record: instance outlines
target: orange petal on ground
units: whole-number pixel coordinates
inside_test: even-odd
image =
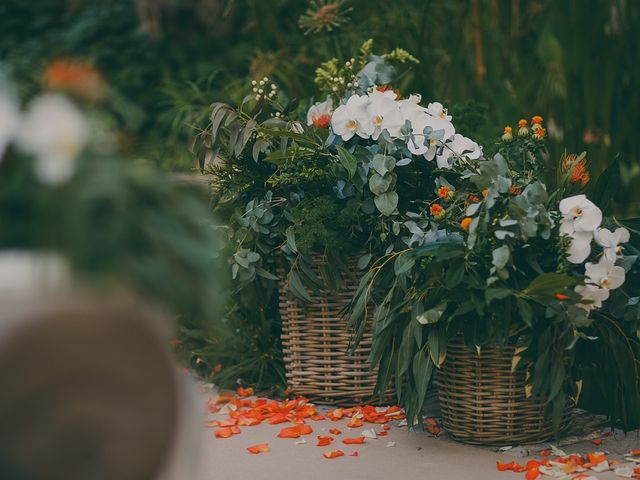
[[[586,457],[591,464],[596,465],[606,460],[607,459],[605,455],[604,454],[592,453],[587,453]]]
[[[299,438],[301,435],[300,431],[295,427],[286,427],[281,430],[277,436],[280,438]]]
[[[541,474],[537,467],[532,469],[528,470],[526,474],[525,475],[525,479],[528,480],[536,480]]]
[[[355,452],[352,452],[348,455],[351,456],[357,456],[359,455],[358,451],[353,451]]]
[[[330,445],[332,443],[333,439],[333,437],[327,436],[318,436],[318,441],[317,446],[321,447]]]
[[[601,445],[603,442],[603,440],[601,439],[595,439],[591,440],[591,443],[597,446]]]
[[[388,431],[384,430],[383,430],[379,432],[376,432],[377,436],[386,436],[388,435]]]
[[[635,449],[637,450],[631,450],[629,453],[634,456],[640,456],[640,449]]]
[[[269,448],[268,443],[264,443],[260,444],[257,444],[246,448],[247,451],[253,454],[257,454],[264,453],[269,451]]]
[[[535,468],[539,468],[542,464],[540,461],[534,460],[533,459],[528,461],[524,468],[527,470],[529,470]]]
[[[322,415],[317,414],[310,417],[311,420],[316,421],[324,420],[326,418]]]
[[[299,424],[294,427],[300,434],[301,435],[306,435],[310,434],[314,431],[313,430],[311,426],[306,424]]]
[[[241,432],[240,428],[237,426],[231,426],[230,428],[233,434],[240,434]]]
[[[336,428],[331,428],[330,430],[329,428],[329,433],[331,433],[333,435],[340,435],[342,433],[341,430],[340,430]]]
[[[439,426],[435,425],[429,425],[426,427],[426,431],[431,434],[437,437],[438,436],[441,434],[441,429]]]
[[[228,438],[232,436],[233,435],[233,431],[229,428],[221,428],[223,429],[215,430],[214,434],[216,438]]]
[[[233,392],[229,391],[223,391],[218,394],[215,398],[209,400],[209,402],[214,402],[217,404],[227,403],[233,400],[235,396]]]
[[[329,459],[337,458],[343,456],[344,456],[344,452],[340,450],[337,450],[333,451],[324,452],[322,457]]]
[[[232,418],[222,421],[219,422],[219,426],[222,427],[231,427],[237,425],[238,420],[234,418]]]
[[[261,423],[261,421],[255,418],[252,418],[242,417],[238,419],[238,421],[237,425],[240,426],[253,426],[257,425]]]
[[[218,427],[222,426],[220,424],[221,422],[217,420],[213,420],[205,423],[205,426],[210,428],[213,427]]]
[[[389,425],[385,425],[384,424],[383,428],[386,432],[387,431],[391,429],[391,426]]]
[[[282,423],[287,422],[287,416],[280,413],[276,413],[269,418],[268,423],[271,424],[278,424]]]
[[[431,417],[429,417],[425,419],[426,423],[429,425],[437,426],[438,424],[437,420]]]
[[[238,396],[243,397],[251,396],[255,393],[253,388],[248,388],[238,387],[236,392]]]
[[[548,450],[543,450],[539,452],[539,455],[545,457],[549,456],[550,455],[550,451]]]
[[[513,461],[507,463],[503,463],[498,461],[497,460],[496,465],[498,471],[513,471],[517,464]]]
[[[348,444],[346,445],[355,444],[364,444],[365,442],[365,437],[363,436],[358,436],[360,437],[348,438],[344,438],[342,441],[343,444]]]
[[[347,425],[348,428],[358,428],[363,426],[364,422],[364,420],[360,418],[355,418],[355,417],[351,419]]]

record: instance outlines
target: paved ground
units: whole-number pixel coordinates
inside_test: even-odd
[[[526,463],[526,450],[516,449],[503,453],[464,445],[441,438],[437,439],[421,433],[409,432],[406,427],[392,427],[387,436],[376,439],[367,439],[364,445],[343,445],[337,441],[330,447],[316,447],[316,435],[328,435],[329,428],[338,427],[344,432],[338,439],[345,436],[358,436],[363,429],[355,429],[350,432],[346,427],[346,419],[338,422],[324,421],[310,422],[315,432],[305,437],[307,444],[296,444],[297,440],[276,438],[283,425],[259,425],[251,427],[242,427],[242,433],[226,439],[216,439],[213,434],[213,429],[202,427],[201,431],[200,456],[194,480],[238,479],[265,480],[275,479],[280,480],[331,480],[422,479],[507,480],[524,479],[524,473],[497,472],[496,461],[508,462],[514,459],[522,464]],[[640,441],[636,433],[630,436],[618,436],[606,439],[602,446],[596,447],[589,441],[561,447],[568,453],[602,450],[614,450],[622,452],[640,447]],[[270,452],[257,455],[249,454],[244,448],[258,443],[269,443]],[[326,459],[321,456],[324,451],[342,449],[346,456],[334,459]],[[199,391],[198,398],[203,407],[210,394]],[[596,478],[607,479],[619,478],[611,472],[606,474],[596,474]],[[206,420],[226,418],[218,415],[206,415]],[[359,451],[357,457],[347,455],[354,451]],[[388,442],[395,442],[395,446],[388,446]]]

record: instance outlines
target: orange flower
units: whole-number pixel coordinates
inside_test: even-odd
[[[531,122],[533,124],[538,124],[538,125],[542,123],[543,122],[543,118],[541,116],[537,115],[535,116],[533,116]]]
[[[246,450],[253,454],[257,454],[264,453],[269,451],[269,448],[268,443],[264,443],[260,444],[257,444],[246,448]]]
[[[470,217],[466,217],[460,222],[460,226],[463,230],[468,231],[471,221],[472,223],[472,218]]]
[[[509,189],[509,193],[513,195],[519,195],[522,193],[522,189],[519,187],[515,186],[511,186]]]
[[[541,127],[534,130],[533,137],[539,140],[543,140],[546,135],[546,129],[545,129],[542,127]]]
[[[332,443],[333,439],[333,437],[327,436],[318,436],[318,441],[317,446],[321,447],[330,445]]]
[[[509,141],[513,140],[512,127],[510,126],[505,126],[504,128],[504,132],[502,136],[502,140],[505,141]]]
[[[526,127],[528,122],[527,121],[526,119],[520,119],[518,123],[519,128],[524,128]]]
[[[438,220],[443,218],[444,217],[446,213],[444,209],[440,204],[436,203],[433,203],[430,208],[430,212],[433,217]]]
[[[328,114],[324,114],[317,117],[314,117],[312,120],[313,125],[317,128],[328,128],[330,124],[331,120],[331,116]]]
[[[365,442],[365,437],[363,436],[358,436],[360,437],[348,438],[343,438],[342,443],[347,445],[354,444],[364,444]]]
[[[567,300],[569,297],[566,295],[559,293],[557,293],[553,296],[557,299],[561,301]]]
[[[582,159],[577,163],[574,166],[571,171],[569,181],[572,183],[581,183],[582,186],[584,186],[588,183],[590,179],[590,175],[587,169],[586,159]]]
[[[481,193],[484,199],[485,198],[486,198],[489,192],[489,188],[484,188],[486,189],[483,189]]]
[[[333,451],[324,452],[322,457],[329,459],[337,458],[343,456],[344,456],[344,452],[340,450],[337,450]]]
[[[396,98],[394,99],[400,99],[400,94],[399,90],[395,89],[390,85],[386,84],[388,85],[380,85],[376,87],[376,90],[380,92],[390,91],[390,90],[394,92],[396,94]]]
[[[440,198],[447,201],[451,200],[454,196],[454,192],[453,191],[450,187],[443,185],[438,188],[437,193]]]
[[[471,194],[468,196],[468,200],[472,203],[476,203],[479,202],[479,197],[473,194]]]
[[[48,89],[61,90],[68,91],[90,101],[98,101],[104,98],[105,92],[105,86],[101,73],[92,65],[84,61],[76,59],[56,59],[49,64],[43,73],[42,78],[43,86]]]

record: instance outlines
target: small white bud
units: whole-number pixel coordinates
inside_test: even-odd
[[[332,91],[336,92],[338,90],[337,86],[333,86],[335,87],[332,87]]]
[[[348,84],[347,82],[347,87],[350,88],[354,85],[350,82]]]
[[[260,94],[263,94],[264,92],[264,91],[262,88],[258,90],[259,95]]]
[[[260,86],[264,86],[265,82],[264,80],[260,80],[259,84]]]
[[[350,60],[351,63],[354,63],[355,61],[356,60],[352,57]]]
[[[256,93],[258,92],[258,88],[253,88],[253,92]]]
[[[257,81],[255,80],[254,79],[251,83],[253,86],[257,85]]]
[[[267,82],[269,80],[267,76],[266,75],[263,79],[264,82]]]
[[[261,96],[260,95],[256,95],[255,99],[257,100],[255,101],[259,101],[261,98]]]
[[[271,84],[271,88],[272,90],[276,90],[277,88],[278,87],[274,84]]]

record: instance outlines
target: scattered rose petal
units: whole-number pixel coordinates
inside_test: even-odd
[[[317,446],[321,447],[330,445],[332,443],[333,439],[333,437],[327,436],[318,436],[318,441]]]
[[[348,428],[357,428],[361,427],[364,423],[363,419],[354,417],[354,418],[351,419],[347,425]]]
[[[352,452],[348,455],[351,456],[357,456],[359,455],[358,451],[353,451],[355,452]]]
[[[257,454],[264,453],[269,451],[269,448],[268,443],[261,443],[263,444],[258,444],[248,447],[247,446],[247,451],[253,454]]]
[[[337,458],[343,456],[344,456],[344,452],[340,450],[337,450],[333,451],[324,452],[322,457],[329,459]]]
[[[599,439],[595,439],[591,440],[591,443],[597,446],[598,446],[602,445],[603,441],[604,440],[597,438]]]
[[[215,431],[214,434],[216,438],[228,438],[232,436],[234,434],[230,427],[226,427],[228,428],[222,428],[218,430]]]
[[[342,433],[341,430],[340,430],[336,428],[331,428],[330,430],[329,428],[329,433],[331,433],[333,435],[340,435]]]
[[[310,434],[314,431],[313,430],[311,426],[306,424],[300,424],[293,427],[297,429],[301,436],[302,435],[306,435]]]
[[[348,444],[346,445],[353,444],[364,444],[365,442],[365,437],[363,436],[358,436],[360,437],[350,438],[344,438],[342,441],[343,444]]]
[[[239,397],[244,397],[251,396],[255,393],[253,388],[248,388],[238,387],[237,391],[236,392]]]
[[[542,475],[538,468],[534,468],[529,470],[528,470],[525,475],[525,479],[528,480],[535,480]]]
[[[279,432],[277,436],[280,438],[299,438],[301,435],[300,431],[295,427],[285,427]]]

